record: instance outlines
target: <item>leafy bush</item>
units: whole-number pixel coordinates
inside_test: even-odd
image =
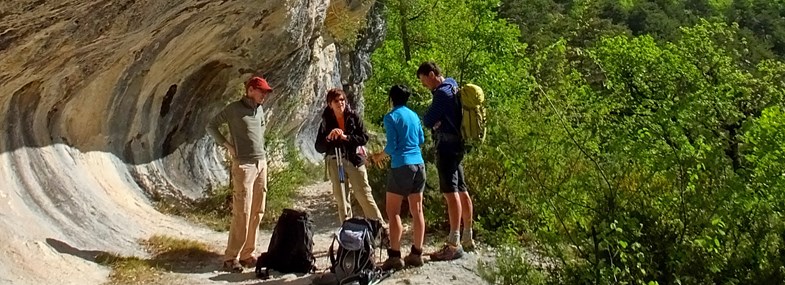
[[[388,4],[388,39],[373,56],[374,74],[368,86],[366,114],[378,119],[387,111],[386,90],[391,84],[405,83],[420,89],[413,73],[423,60],[437,60],[449,74],[484,87],[489,107],[489,135],[486,144],[474,150],[465,160],[467,178],[474,200],[478,232],[486,242],[538,248],[539,255],[555,261],[553,271],[519,264],[497,272],[501,284],[524,277],[552,284],[776,284],[785,279],[785,224],[782,219],[785,202],[781,189],[785,189],[782,111],[785,107],[785,64],[756,50],[755,42],[746,40],[747,31],[737,25],[695,19],[695,24],[662,34],[649,35],[597,28],[606,25],[587,2],[552,5],[570,12],[554,17],[555,38],[541,33],[533,49],[520,42],[529,39],[495,13],[506,8],[493,1],[444,1],[437,2],[416,1]],[[427,90],[415,89],[421,94],[412,100],[412,108],[422,113],[429,103]],[[443,202],[424,205],[431,218],[444,218]],[[627,2],[621,12],[643,8]],[[533,269],[548,274],[547,278],[539,279]],[[425,146],[426,160],[432,161]],[[442,230],[446,225],[431,225]]]

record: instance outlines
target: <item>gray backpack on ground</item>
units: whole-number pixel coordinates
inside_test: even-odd
[[[391,272],[384,271],[377,267],[374,261],[375,240],[383,234],[382,224],[379,220],[355,217],[345,221],[335,235],[328,252],[331,264],[329,273],[320,280],[314,280],[314,284],[363,285],[370,285],[377,284],[386,278],[390,276]],[[334,246],[338,244],[337,250]]]

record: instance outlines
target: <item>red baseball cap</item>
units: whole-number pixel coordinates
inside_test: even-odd
[[[246,83],[246,88],[248,87],[252,87],[258,89],[266,91],[273,91],[273,90],[269,85],[266,80],[260,77],[253,77]]]

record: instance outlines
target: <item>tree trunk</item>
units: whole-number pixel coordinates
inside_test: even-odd
[[[400,25],[402,41],[403,46],[404,50],[405,61],[408,62],[411,60],[411,51],[409,38],[407,26],[408,21],[407,14],[407,0],[399,0],[398,4],[400,19]]]

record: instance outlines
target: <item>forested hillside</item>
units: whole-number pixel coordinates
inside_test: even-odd
[[[433,60],[441,64],[448,77],[482,86],[488,98],[489,136],[484,145],[476,146],[464,162],[475,205],[478,238],[517,254],[520,248],[536,252],[535,259],[506,254],[483,274],[496,284],[782,284],[785,277],[785,72],[785,2],[758,0],[600,0],[596,1],[534,0],[483,1],[479,0],[387,0],[386,5],[387,33],[385,43],[373,55],[374,74],[368,84],[366,118],[379,131],[382,117],[389,109],[386,90],[393,84],[406,83],[420,94],[411,105],[422,115],[432,96],[416,80],[415,71],[422,61]],[[429,229],[444,229],[446,213],[438,189],[427,189],[426,211]],[[371,169],[371,181],[384,181],[385,169]],[[436,171],[429,171],[429,185],[436,187]],[[426,159],[434,159],[427,144]]]
[[[597,36],[623,34],[638,36],[648,34],[659,40],[666,41],[675,41],[681,36],[679,28],[699,24],[704,19],[714,22],[721,22],[730,25],[735,23],[739,25],[738,36],[743,37],[749,43],[747,59],[754,61],[775,57],[782,59],[785,55],[785,5],[784,1],[752,0],[637,0],[560,1],[542,0],[510,0],[504,2],[499,10],[500,16],[507,18],[521,29],[523,41],[536,46],[546,45],[561,37],[571,37],[570,45],[585,46],[592,44]],[[582,34],[578,37],[570,36],[571,33]]]

